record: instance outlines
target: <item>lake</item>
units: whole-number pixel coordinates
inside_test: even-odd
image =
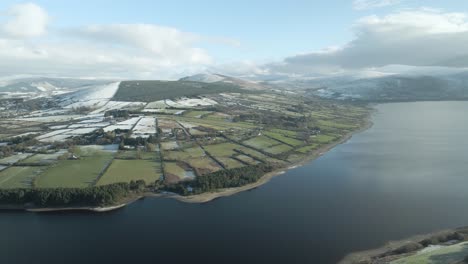
[[[170,199],[147,198],[118,211],[101,214],[87,213],[54,213],[40,214],[8,211],[0,212],[0,263],[179,263],[183,261],[190,263],[335,263],[352,251],[378,247],[387,241],[442,229],[468,225],[468,102],[417,102],[379,105],[373,117],[374,126],[307,165],[289,171],[257,189],[202,204],[187,204]]]

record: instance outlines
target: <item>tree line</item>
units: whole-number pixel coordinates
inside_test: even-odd
[[[183,195],[197,194],[216,190],[226,188],[240,187],[258,181],[264,174],[274,170],[274,166],[270,164],[257,164],[259,165],[254,165],[237,168],[222,170],[211,173],[198,177],[194,180],[189,182],[180,182],[176,184],[170,185],[165,188],[168,191],[177,193]]]
[[[133,193],[137,193],[143,191],[145,188],[145,181],[133,181],[129,183],[118,183],[102,186],[96,186],[84,188],[49,188],[45,189],[39,188],[27,189],[23,188],[19,189],[0,189],[0,204],[17,205],[24,205],[45,207],[70,206],[103,206],[116,204],[129,195]]]

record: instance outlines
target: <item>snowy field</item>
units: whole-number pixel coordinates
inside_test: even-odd
[[[92,145],[80,146],[80,150],[85,153],[99,151],[111,152],[114,153],[118,151],[119,147],[119,145],[117,144],[113,144],[109,145]]]
[[[91,112],[91,114],[95,114],[104,113],[111,110],[126,109],[130,110],[134,109],[138,109],[142,108],[146,106],[146,102],[128,102],[114,101],[110,101],[106,103],[106,104],[99,108]]]
[[[183,127],[188,128],[193,128],[198,126],[198,125],[186,122],[181,122],[183,121],[179,122]]]
[[[38,141],[44,142],[48,142],[52,143],[53,142],[57,142],[64,141],[69,138],[73,136],[72,135],[66,134],[58,134],[53,136],[41,139]]]
[[[123,130],[129,130],[134,126],[130,125],[112,125],[108,126],[104,128],[103,127],[104,132],[110,132],[114,131],[118,129]]]
[[[68,126],[68,128],[74,128],[72,129],[81,128],[100,128],[105,127],[110,125],[110,123],[108,122],[101,122],[99,123],[79,123],[73,124]]]
[[[165,102],[165,100],[158,100],[160,101],[156,101],[146,104],[148,105],[144,108],[147,109],[166,109],[164,108],[168,107]]]
[[[76,119],[83,118],[83,116],[75,115],[59,115],[55,116],[51,116],[37,117],[27,118],[23,118],[13,119],[18,121],[35,122],[41,122],[45,123],[58,122],[62,122],[71,121]]]
[[[27,158],[33,155],[34,154],[28,153],[21,153],[23,154],[18,154],[1,159],[0,160],[0,164],[12,164],[17,163],[17,162]]]
[[[152,135],[156,134],[156,121],[154,117],[142,117],[138,123],[137,123],[132,131],[132,133],[131,137],[135,138],[139,137],[146,138]]]
[[[134,127],[137,122],[139,122],[142,117],[134,117],[124,121],[120,122],[114,125],[111,125],[104,128],[104,129],[105,132],[109,132],[113,131],[117,129],[124,130],[130,130]]]
[[[66,133],[72,131],[72,129],[61,129],[57,130],[44,134],[40,136],[36,137],[36,139],[41,141],[48,138],[58,135]]]
[[[202,106],[210,106],[215,105],[218,103],[217,102],[211,99],[207,98],[182,98],[180,99],[175,101],[168,99],[165,100],[165,102],[168,106],[176,108],[192,108]]]
[[[60,105],[67,108],[87,107],[98,108],[102,107],[108,103],[117,91],[121,82],[116,82],[104,85],[93,86],[82,89],[78,91],[63,95]]]

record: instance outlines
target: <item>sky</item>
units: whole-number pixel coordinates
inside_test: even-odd
[[[0,76],[33,75],[64,77],[156,79],[172,79],[201,72],[217,72],[238,76],[261,75],[303,75],[328,74],[345,71],[357,71],[397,64],[420,66],[435,66],[468,67],[468,1],[452,0],[378,0],[278,1],[272,0],[202,1],[114,0],[74,1],[42,0],[29,2],[8,0],[1,0],[0,5]]]

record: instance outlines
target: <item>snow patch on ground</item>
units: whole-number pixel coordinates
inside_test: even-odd
[[[91,114],[104,113],[107,111],[113,110],[126,109],[135,109],[142,108],[146,106],[146,102],[130,102],[114,101],[110,101],[98,109],[95,110],[91,112]]]
[[[167,99],[165,102],[168,106],[176,108],[191,108],[199,106],[210,106],[218,104],[217,102],[211,99],[207,98],[182,98],[180,99],[175,101]]]
[[[141,117],[134,117],[124,121],[120,122],[114,125],[111,125],[104,128],[105,133],[106,132],[110,132],[113,131],[117,129],[124,130],[130,130],[139,120],[140,122]]]
[[[147,138],[151,135],[155,135],[156,133],[156,119],[153,117],[142,117],[138,123],[137,123],[132,131],[132,133],[131,137],[136,138],[138,137]]]
[[[70,93],[63,96],[61,103],[62,106],[66,108],[89,107],[97,108],[102,107],[107,104],[118,90],[120,82],[110,83],[110,84],[94,86],[88,87],[75,92]]]

